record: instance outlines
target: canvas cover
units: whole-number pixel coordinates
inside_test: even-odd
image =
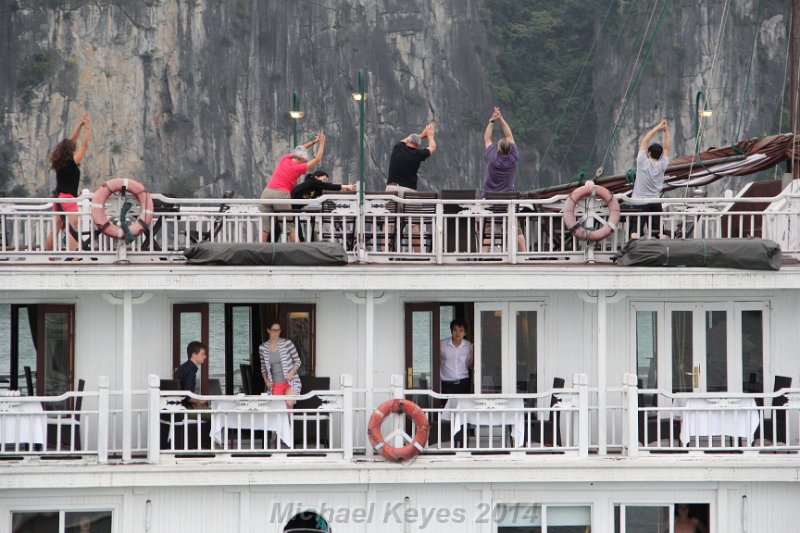
[[[700,267],[733,268],[759,270],[779,270],[782,263],[781,247],[773,241],[762,239],[719,239],[697,240],[647,239],[636,239],[627,243],[615,260],[623,266]]]
[[[343,245],[333,242],[294,243],[247,243],[235,244],[202,242],[183,251],[188,264],[219,265],[225,265],[320,266],[335,266],[347,264],[347,257]]]

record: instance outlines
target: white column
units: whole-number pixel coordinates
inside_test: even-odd
[[[607,452],[607,437],[606,433],[607,423],[607,378],[606,374],[607,366],[607,310],[606,291],[599,289],[597,297],[598,315],[598,326],[597,337],[598,349],[597,353],[598,399],[598,434],[599,448],[598,452],[600,456],[605,456]]]
[[[160,379],[158,375],[149,375],[148,380],[148,408],[147,417],[148,439],[148,462],[152,464],[157,464],[160,460]]]
[[[98,462],[103,464],[108,462],[108,432],[110,419],[109,406],[109,378],[101,375],[98,379],[98,410],[97,435],[98,441],[97,445],[98,455]]]
[[[365,417],[364,428],[368,428],[369,420],[375,407],[373,391],[374,387],[374,293],[370,289],[366,294],[365,341],[365,387],[366,391],[365,396]],[[365,454],[368,458],[374,455],[372,448],[367,441]]]
[[[625,421],[624,442],[627,449],[627,456],[636,458],[639,454],[638,416],[638,390],[637,377],[635,374],[625,373],[623,377],[623,398],[625,405]]]
[[[123,377],[122,381],[123,395],[123,407],[122,411],[123,417],[122,440],[123,449],[122,458],[125,463],[130,462],[132,457],[132,344],[133,340],[132,325],[132,299],[130,291],[124,291],[123,298],[123,358],[122,365]]]
[[[352,459],[353,455],[354,418],[352,385],[353,381],[351,376],[343,373],[340,377],[340,386],[343,396],[342,400],[343,414],[342,432],[341,439],[343,451],[343,458],[347,460]]]

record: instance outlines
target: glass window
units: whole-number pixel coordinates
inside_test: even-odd
[[[671,315],[672,337],[672,389],[674,393],[685,392],[692,392],[693,388],[692,378],[690,374],[693,370],[693,311],[673,311]]]
[[[591,527],[591,506],[565,506],[522,504],[499,504],[495,506],[493,519],[498,523],[498,533],[540,533],[545,530],[549,533],[587,533]]]
[[[88,510],[86,511],[60,511],[12,512],[12,533],[112,533],[112,511],[107,511]]]
[[[727,334],[728,316],[727,311],[706,311],[705,316],[706,350],[706,390],[710,392],[724,392],[728,390],[727,383]]]
[[[764,355],[763,350],[763,312],[759,310],[748,310],[741,313],[741,331],[743,386],[743,392],[758,393],[764,391],[763,380]]]
[[[502,392],[503,377],[502,358],[503,343],[502,324],[502,310],[482,310],[480,314],[481,342],[481,392],[485,394],[498,393]]]
[[[209,379],[217,379],[224,388],[225,380],[225,323],[224,304],[209,304],[209,326],[208,349],[208,365]],[[200,339],[199,332],[200,321],[197,317],[197,328],[195,331],[198,336],[193,340]],[[182,326],[181,331],[183,337],[184,331]],[[188,342],[181,345],[185,347]]]
[[[233,354],[233,389],[234,393],[245,392],[242,381],[240,365],[250,363],[251,355],[253,351],[252,342],[252,310],[250,306],[234,306],[231,311],[233,322],[232,326]]]
[[[432,335],[433,323],[432,325],[433,313],[429,311],[412,311],[412,358],[413,364],[411,388],[420,389],[427,389],[431,388],[433,351],[434,351]],[[449,321],[446,331],[449,332]]]
[[[643,388],[657,388],[657,311],[636,311],[636,346],[637,368],[637,377]]]
[[[709,531],[710,505],[706,503],[679,503],[672,505],[616,505],[614,510],[615,528],[615,533],[677,533],[687,531]]]
[[[537,311],[516,311],[516,393],[537,393]]]

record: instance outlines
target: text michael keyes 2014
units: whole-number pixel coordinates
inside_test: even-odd
[[[416,524],[423,528],[432,523],[449,523],[462,524],[468,522],[480,523],[501,522],[508,520],[518,521],[535,520],[536,510],[535,505],[501,505],[493,507],[491,504],[480,502],[471,513],[464,507],[416,507],[410,504],[410,498],[397,502],[387,502],[383,507],[373,503],[363,506],[350,507],[320,504],[286,503],[273,503],[270,515],[270,524],[282,524],[298,516],[312,519],[317,515],[322,517],[330,524]]]

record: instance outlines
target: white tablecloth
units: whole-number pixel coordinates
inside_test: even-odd
[[[9,444],[22,443],[45,445],[47,436],[47,417],[40,403],[36,402],[21,402],[16,400],[2,398],[0,402],[0,443]]]
[[[729,436],[736,438],[745,438],[752,442],[754,434],[759,424],[759,418],[755,400],[750,398],[724,400],[727,404],[736,400],[736,406],[725,410],[705,411],[683,411],[680,438],[685,447],[693,437]],[[698,398],[690,398],[685,400],[685,408],[690,409],[700,409],[713,407],[719,403],[717,400],[710,400]]]
[[[249,430],[273,431],[286,446],[293,448],[293,437],[288,412],[264,412],[265,409],[286,409],[285,399],[281,397],[264,396],[256,399],[252,397],[240,400],[211,401],[211,407],[215,410],[228,411],[224,413],[216,413],[211,415],[211,435],[216,443],[221,444],[229,429],[241,429],[243,438],[249,436]]]
[[[453,412],[443,411],[441,419],[447,421],[452,420],[453,428],[459,428],[464,431],[467,425],[484,426],[511,426],[511,435],[514,440],[515,447],[524,447],[525,416],[523,411],[524,405],[523,400],[518,398],[506,399],[492,399],[452,398],[445,404],[445,409],[453,409]],[[504,432],[500,429],[496,434],[502,437]],[[507,409],[519,409],[520,411],[508,412]]]

